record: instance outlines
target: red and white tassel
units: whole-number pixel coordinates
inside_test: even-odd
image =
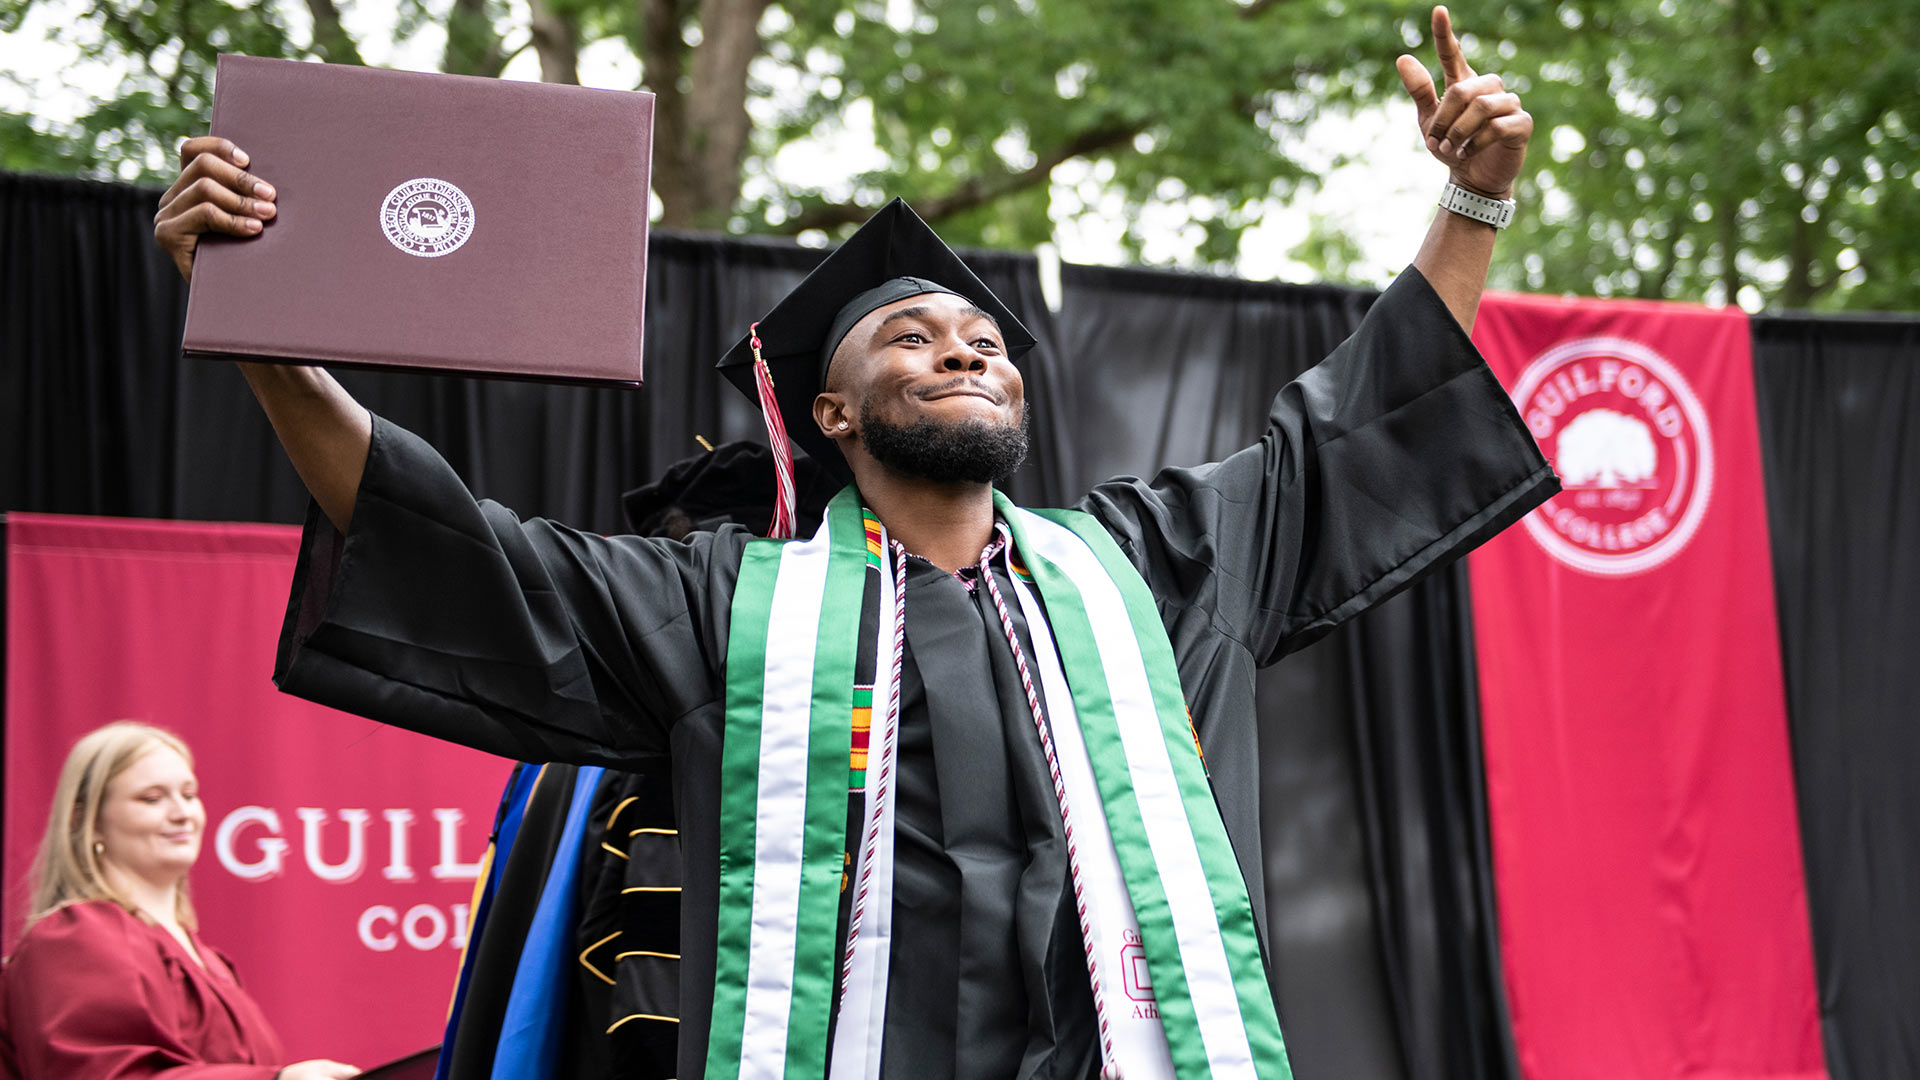
[[[762,344],[757,335],[757,322],[750,325],[750,342],[754,358],[755,383],[774,461],[776,484],[774,514],[766,535],[772,538],[786,539],[794,536],[796,526],[797,502],[793,456],[769,369],[761,354]]]

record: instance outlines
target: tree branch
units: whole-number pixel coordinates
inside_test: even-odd
[[[499,67],[503,70],[509,64],[521,53],[536,43],[530,34],[529,37],[511,48],[505,48],[503,42],[499,55]]]
[[[732,211],[741,187],[741,168],[753,124],[746,108],[748,66],[762,48],[757,26],[770,0],[701,0],[701,43],[693,56],[691,93],[687,103],[688,152],[695,195],[693,211],[699,225],[716,226]]]
[[[640,27],[638,49],[643,67],[643,85],[655,94],[653,190],[662,201],[663,225],[676,228],[692,227],[693,219],[690,168],[687,152],[686,96],[681,85],[685,46],[681,30],[682,13],[679,0],[638,0]]]
[[[947,194],[920,201],[914,209],[932,223],[1045,182],[1056,167],[1074,158],[1097,153],[1131,142],[1146,127],[1145,123],[1090,128],[1066,140],[1025,169],[986,176],[974,175]],[[773,231],[789,235],[812,229],[826,229],[862,221],[871,215],[873,209],[850,203],[812,206]]]
[[[556,11],[550,0],[530,0],[531,15],[529,25],[532,43],[540,59],[542,82],[578,85],[579,36],[576,18],[572,11]]]
[[[147,74],[157,80],[166,82],[168,78],[160,73],[153,61],[154,54],[165,41],[156,43],[148,41],[130,19],[109,5],[101,4],[95,7],[95,12],[101,16],[103,25],[111,31],[118,31],[118,35],[128,50],[137,54]]]
[[[313,50],[326,62],[364,66],[364,61],[353,38],[343,26],[339,12],[333,0],[305,0],[313,21]]]
[[[169,103],[177,107],[182,104],[182,83],[186,75],[186,60],[191,47],[188,43],[192,41],[192,28],[190,24],[190,12],[184,4],[176,9],[179,18],[178,35],[184,46],[175,57],[172,73],[165,79]]]
[[[1718,247],[1722,259],[1721,274],[1725,304],[1731,306],[1738,305],[1737,295],[1743,284],[1742,276],[1737,264],[1737,256],[1741,248],[1738,218],[1738,204],[1734,197],[1728,194],[1719,199],[1715,211]]]
[[[1777,297],[1783,306],[1793,309],[1801,309],[1808,306],[1813,296],[1812,272],[1816,246],[1815,227],[1803,217],[1806,208],[1813,205],[1806,195],[1805,183],[1795,192],[1799,206],[1795,208],[1789,228],[1787,250],[1788,270]],[[1808,169],[1809,179],[1815,170]]]
[[[441,69],[448,73],[497,77],[504,66],[500,37],[491,20],[485,0],[455,0],[446,22],[447,38]]]
[[[1239,11],[1238,18],[1245,20],[1251,20],[1257,18],[1271,8],[1289,0],[1254,0]]]
[[[1643,276],[1637,295],[1644,299],[1665,299],[1668,285],[1677,266],[1679,242],[1683,232],[1681,215],[1677,213],[1668,220],[1668,231],[1663,248],[1658,274]]]

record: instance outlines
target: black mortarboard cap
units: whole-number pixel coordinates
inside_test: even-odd
[[[896,198],[876,213],[756,324],[719,362],[718,367],[744,394],[757,399],[753,339],[759,337],[786,435],[838,479],[852,479],[833,441],[819,432],[812,415],[813,402],[823,388],[826,362],[852,325],[878,307],[925,292],[950,292],[964,298],[997,320],[1008,359],[1018,359],[1034,345],[1033,337],[1012,313],[905,202]]]
[[[742,440],[724,443],[673,464],[658,479],[623,494],[623,504],[631,530],[641,535],[680,538],[674,527],[710,530],[730,522],[755,530],[763,530],[774,510],[777,489],[770,450],[758,443]],[[796,461],[796,486],[798,497],[797,531],[805,535],[817,526],[829,501],[844,484],[813,460]],[[673,510],[684,516],[676,522]]]

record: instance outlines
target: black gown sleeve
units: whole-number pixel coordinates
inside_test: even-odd
[[[275,682],[283,691],[369,718],[519,760],[633,767],[668,756],[668,732],[678,719],[719,699],[727,614],[746,531],[733,526],[678,542],[630,536],[600,537],[540,519],[522,521],[501,505],[475,499],[444,460],[423,440],[375,416],[370,452],[348,535],[342,537],[316,507],[310,507],[276,659]]]
[[[1559,484],[1505,392],[1455,318],[1419,272],[1410,266],[1376,302],[1354,334],[1328,357],[1277,393],[1261,440],[1215,464],[1164,470],[1151,482],[1125,476],[1100,485],[1079,504],[1109,527],[1166,608],[1208,607],[1214,630],[1244,645],[1261,666],[1303,646],[1491,537],[1557,491]]]

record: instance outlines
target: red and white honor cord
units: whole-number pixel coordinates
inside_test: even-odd
[[[1100,1033],[1103,1062],[1111,1064],[1115,1056],[1098,968],[1098,963],[1071,813],[1057,754],[1023,647],[1020,643],[1007,605],[991,571],[991,559],[1003,550],[1011,552],[1012,544],[1004,525],[998,525],[1001,536],[981,554],[978,574],[986,584],[1013,653],[1039,739],[1046,758],[1062,819],[1077,912]],[[1033,633],[1047,632],[1043,628],[1030,628]],[[1013,570],[1009,554],[1009,574]]]
[[[1013,654],[1034,724],[1047,762],[1062,820],[1078,921],[1100,1033],[1103,1062],[1112,1064],[1114,1049],[1098,969],[1097,957],[1070,808],[1057,755],[1029,664],[1006,603],[992,573],[992,560],[1012,546],[1003,525],[1000,536],[983,550],[978,564],[979,578],[985,582]],[[892,541],[889,560],[894,586],[895,611],[891,690],[881,738],[880,766],[863,846],[860,873],[843,958],[842,985],[850,978],[855,945],[865,912],[888,788],[892,780],[898,725],[904,650],[906,550],[898,541]]]

